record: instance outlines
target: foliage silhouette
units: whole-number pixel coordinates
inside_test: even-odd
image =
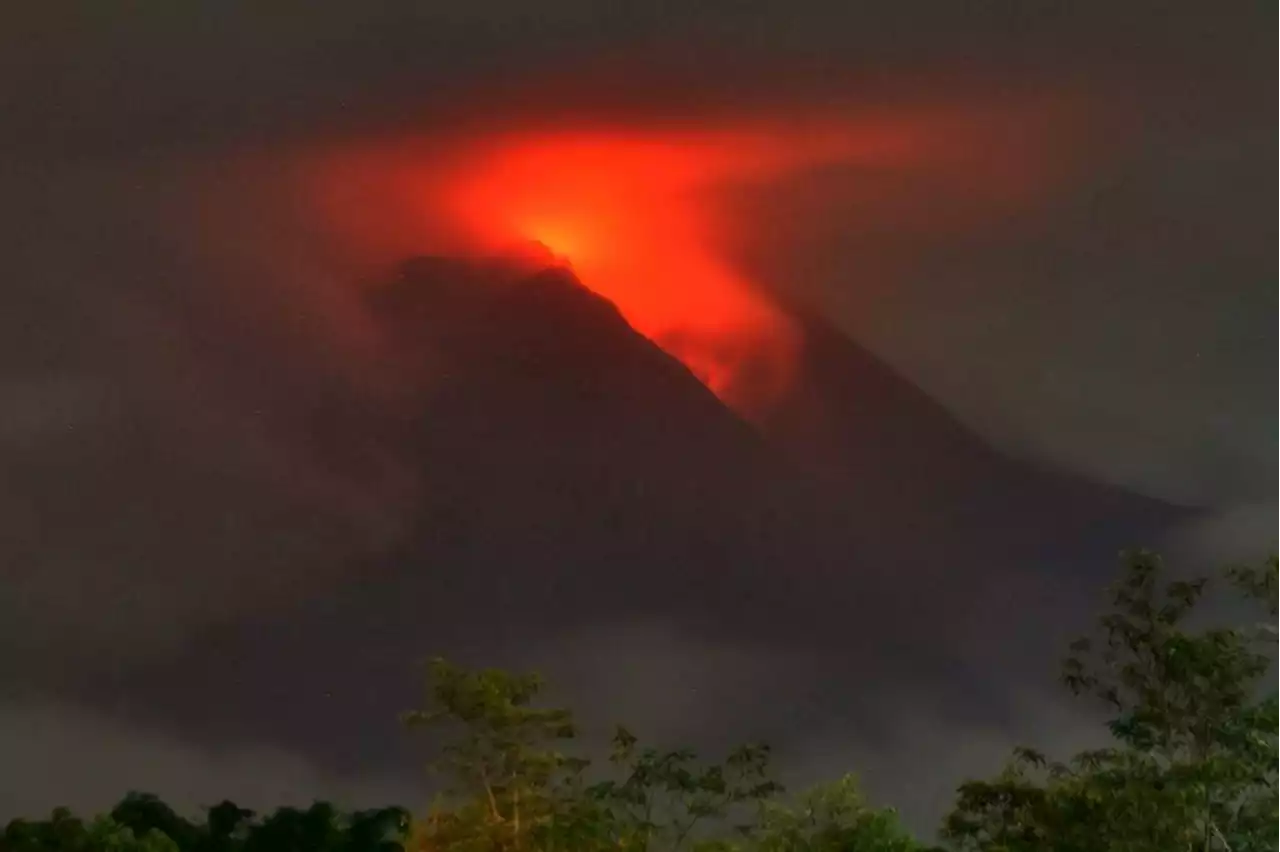
[[[1075,694],[1099,699],[1111,712],[1112,747],[1082,753],[1066,763],[1052,762],[1035,750],[1021,749],[995,780],[964,783],[943,832],[959,849],[995,852],[1113,850],[1164,852],[1168,850],[1273,850],[1277,848],[1277,702],[1274,685],[1265,682],[1274,664],[1277,566],[1274,557],[1259,568],[1228,568],[1224,577],[1249,601],[1262,607],[1272,621],[1259,628],[1191,628],[1187,623],[1211,586],[1210,578],[1164,581],[1160,558],[1141,550],[1127,555],[1125,575],[1112,589],[1110,610],[1099,619],[1097,636],[1076,640],[1063,667],[1062,681]]]

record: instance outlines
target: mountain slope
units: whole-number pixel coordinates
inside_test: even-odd
[[[1090,539],[1119,540],[1131,545],[1152,542],[1172,523],[1191,512],[1065,472],[1009,457],[993,449],[902,376],[817,316],[797,311],[804,342],[794,382],[763,425],[771,441],[841,494],[851,512],[875,515],[878,525],[889,521],[908,542],[929,539],[973,547],[972,554],[1021,559],[1082,558],[1071,548]],[[1090,566],[1107,572],[1110,564]]]
[[[423,497],[412,529],[392,555],[359,567],[341,595],[299,599],[295,608],[213,632],[170,662],[131,676],[129,685],[150,698],[138,713],[215,744],[267,737],[343,770],[405,763],[395,714],[417,700],[414,663],[438,651],[478,662],[509,660],[532,642],[616,623],[666,623],[712,644],[835,659],[849,674],[809,696],[821,712],[876,728],[903,682],[923,682],[935,696],[966,696],[946,712],[975,712],[998,705],[1002,681],[1023,663],[1015,656],[975,656],[1015,608],[990,590],[1054,588],[1037,561],[1065,553],[1108,567],[1117,547],[1139,542],[1177,514],[1167,507],[1012,463],[986,448],[919,392],[847,340],[809,320],[810,346],[794,396],[762,432],[727,409],[680,364],[630,328],[615,308],[556,268],[521,277],[440,260],[407,264],[403,278],[371,296],[371,310],[402,361],[418,364],[424,377],[414,413],[403,425],[394,454],[421,479]],[[797,708],[765,700],[750,724],[783,726]],[[1043,647],[1031,638],[1015,650],[1028,653]],[[719,724],[707,737],[739,736]]]

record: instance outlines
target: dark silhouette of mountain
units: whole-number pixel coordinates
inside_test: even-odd
[[[1060,470],[1009,457],[991,447],[908,380],[818,316],[797,309],[803,342],[798,368],[786,394],[762,424],[772,442],[839,493],[852,515],[874,519],[883,534],[894,529],[902,542],[941,541],[977,557],[1046,560],[1054,556],[1089,564],[1072,546],[1100,538],[1138,543],[1151,541],[1176,517],[1188,517],[1189,512]]]
[[[174,659],[133,678],[153,723],[171,724],[215,742],[267,739],[348,770],[406,762],[395,716],[418,699],[415,663],[438,651],[481,662],[534,636],[630,620],[657,619],[730,646],[815,649],[847,661],[826,699],[837,712],[870,721],[876,691],[903,678],[925,678],[940,691],[964,689],[971,710],[996,701],[996,683],[1013,660],[966,660],[967,636],[999,626],[968,611],[1011,611],[1019,604],[991,598],[1006,578],[1034,587],[1042,565],[1077,560],[1092,566],[1091,595],[1119,547],[1147,542],[1182,515],[1173,507],[1003,458],[905,380],[822,322],[804,317],[808,340],[796,386],[773,417],[756,427],[729,410],[678,362],[633,330],[615,308],[558,267],[535,272],[423,258],[406,265],[400,279],[371,293],[370,307],[400,359],[424,375],[413,415],[403,422],[395,454],[419,474],[424,496],[411,532],[391,556],[359,567],[338,594],[300,595],[296,607],[212,632]]]
[[[680,363],[633,330],[612,304],[581,286],[567,270],[550,268],[463,309],[446,345],[449,379],[423,401],[424,428],[415,436],[413,453],[428,484],[420,553],[449,547],[452,564],[481,563],[522,601],[530,602],[553,584],[561,584],[541,612],[557,623],[570,614],[560,611],[581,592],[584,612],[594,607],[590,595],[606,595],[639,610],[711,606],[729,596],[753,594],[752,585],[723,582],[747,569],[802,552],[795,520],[797,506],[814,504],[805,515],[805,528],[816,518],[818,492],[809,490],[751,426],[728,409]],[[406,314],[397,309],[388,319],[412,336],[416,321],[403,326]],[[406,289],[428,285],[421,277],[403,281]]]

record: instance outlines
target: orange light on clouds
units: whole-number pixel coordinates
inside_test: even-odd
[[[1020,115],[945,106],[839,119],[823,116],[756,119],[710,127],[500,131],[393,140],[342,151],[325,159],[319,177],[321,205],[340,238],[365,254],[393,261],[413,253],[507,253],[515,246],[537,241],[570,266],[584,285],[613,302],[634,328],[680,360],[723,399],[743,411],[761,410],[785,387],[799,342],[794,324],[736,264],[726,247],[741,234],[743,215],[724,206],[719,189],[737,183],[771,183],[822,165],[853,164],[869,169],[927,171],[943,186],[972,196],[975,207],[1008,208],[1038,189],[1048,124],[1036,109]]]
[[[836,154],[830,134],[806,141],[757,133],[694,134],[682,137],[645,134],[585,133],[501,138],[465,165],[432,201],[480,247],[494,251],[519,240],[537,241],[567,260],[584,285],[612,301],[635,328],[674,355],[723,399],[744,406],[764,405],[786,382],[795,343],[790,323],[724,255],[710,190],[723,181],[767,177],[780,169]]]

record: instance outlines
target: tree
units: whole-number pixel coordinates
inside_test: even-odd
[[[227,801],[209,809],[204,824],[186,820],[153,795],[132,792],[109,814],[101,815],[87,825],[64,808],[56,809],[47,821],[13,820],[0,835],[0,852],[403,852],[409,822],[407,812],[397,807],[344,815],[327,803],[319,802],[304,810],[283,807],[257,822],[252,813]]]
[[[732,750],[723,762],[702,762],[692,750],[643,747],[629,729],[616,728],[609,762],[591,779],[589,761],[567,757],[561,750],[577,733],[570,711],[533,707],[543,683],[536,677],[491,669],[471,672],[437,659],[432,664],[427,708],[405,715],[409,724],[451,728],[454,734],[433,764],[450,782],[446,796],[418,826],[412,849],[475,852],[526,849],[541,852],[596,852],[613,849],[647,852],[903,852],[920,849],[899,825],[894,811],[874,809],[865,804],[852,778],[813,790],[792,807],[772,800],[783,788],[769,776],[770,749],[762,745],[744,745]]]
[[[397,806],[378,809],[359,811],[352,814],[347,824],[347,840],[343,852],[403,852],[404,842],[407,838],[410,825],[410,817],[408,811]]]
[[[1062,677],[1071,692],[1100,699],[1113,713],[1109,727],[1116,744],[1109,748],[1083,753],[1067,763],[1053,763],[1037,752],[1021,748],[998,778],[962,785],[956,807],[945,823],[944,834],[963,849],[1014,852],[1021,850],[1127,850],[1226,850],[1244,852],[1277,849],[1277,705],[1274,687],[1263,682],[1273,664],[1275,626],[1191,630],[1187,621],[1210,587],[1209,579],[1163,582],[1161,561],[1151,552],[1127,554],[1125,575],[1112,590],[1112,608],[1099,620],[1099,636],[1074,641]],[[1252,603],[1263,603],[1273,622],[1276,614],[1276,562],[1273,558],[1260,568],[1234,568],[1225,577]]]
[[[536,675],[510,673],[495,669],[471,672],[438,659],[431,662],[428,707],[405,715],[408,725],[452,728],[459,735],[443,748],[433,767],[451,781],[444,798],[419,826],[414,843],[423,848],[476,852],[531,848],[540,850],[679,849],[699,841],[699,829],[726,817],[738,806],[756,802],[780,788],[767,778],[768,748],[746,745],[732,752],[724,764],[699,765],[693,751],[639,748],[637,738],[624,728],[617,728],[610,762],[615,778],[589,783],[585,773],[591,762],[566,755],[561,749],[578,734],[570,710],[533,707],[543,683]]]
[[[139,837],[152,833],[168,837],[182,849],[193,849],[197,843],[199,828],[179,815],[170,807],[157,797],[148,793],[130,792],[110,813],[111,819],[116,823],[129,829]]]
[[[201,852],[234,852],[242,847],[244,839],[253,824],[254,811],[241,808],[232,802],[225,800],[207,811],[205,824],[198,846]]]
[[[37,822],[13,819],[0,836],[0,849],[4,852],[180,852],[180,846],[165,834],[151,830],[136,835],[134,830],[118,822],[108,815],[101,815],[87,825],[64,808],[53,810],[49,820]]]
[[[924,852],[922,848],[902,826],[895,810],[874,808],[867,804],[854,777],[847,775],[839,780],[815,787],[800,796],[796,803],[790,805],[774,802],[765,802],[756,826],[749,836],[748,848],[754,852]]]
[[[623,848],[640,850],[720,847],[727,841],[724,823],[747,808],[757,808],[765,799],[783,788],[769,777],[770,748],[752,743],[733,749],[723,763],[700,764],[692,749],[662,750],[638,747],[638,739],[625,728],[618,726],[612,741],[611,767],[617,777],[594,784],[585,790],[587,804],[567,823],[579,828],[584,813],[593,822],[594,832],[578,831],[578,836],[592,838],[597,845],[591,848]],[[738,834],[744,833],[749,826],[736,826]]]
[[[435,807],[418,829],[415,842],[430,848],[460,852],[487,852],[528,847],[535,833],[545,829],[554,814],[562,808],[557,801],[573,784],[588,762],[565,755],[558,747],[576,736],[577,729],[569,710],[536,708],[531,705],[543,687],[538,675],[518,675],[495,669],[468,671],[437,658],[431,662],[427,708],[405,713],[404,722],[412,727],[450,727],[461,735],[445,746],[431,767],[449,779],[443,805]]]

